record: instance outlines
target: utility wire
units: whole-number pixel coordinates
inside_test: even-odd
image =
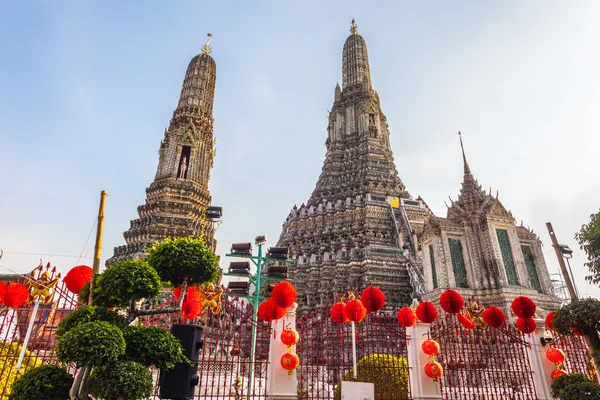
[[[58,254],[40,253],[20,252],[18,252],[4,251],[5,254],[22,255],[48,256],[61,257],[68,257],[75,258],[80,257],[78,258],[90,259],[94,257],[84,257],[80,255],[70,255]]]
[[[98,217],[96,217],[92,226],[92,228],[91,228],[85,243],[83,247],[77,262],[76,264],[79,264],[79,262],[83,256],[83,254],[88,243],[94,228],[95,227],[97,223]]]

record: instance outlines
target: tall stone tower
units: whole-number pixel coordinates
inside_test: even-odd
[[[366,41],[358,33],[356,25],[352,20],[351,33],[344,44],[342,59],[342,86],[336,85],[327,130],[326,155],[321,175],[309,200],[299,208],[294,206],[284,223],[278,246],[287,246],[296,262],[290,269],[290,275],[299,293],[298,301],[301,307],[311,308],[344,293],[349,287],[358,292],[369,285],[375,285],[385,292],[388,304],[407,304],[423,291],[422,280],[416,246],[416,237],[410,224],[422,225],[430,214],[424,203],[411,197],[398,175],[393,157],[386,118],[381,109],[379,96],[372,86]]]
[[[107,266],[119,260],[143,258],[146,254],[146,250],[155,242],[168,237],[197,236],[204,235],[208,244],[214,248],[213,230],[212,223],[206,218],[206,209],[211,205],[211,198],[208,187],[214,157],[213,116],[212,118],[216,79],[216,64],[211,56],[210,35],[201,52],[190,61],[183,83],[179,101],[159,149],[159,161],[154,181],[146,190],[146,203],[138,207],[139,218],[131,221],[130,228],[123,234],[127,244],[115,248],[113,257],[107,261]]]

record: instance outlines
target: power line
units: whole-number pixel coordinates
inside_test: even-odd
[[[27,255],[44,256],[65,257],[78,258],[76,257],[87,259],[91,259],[94,257],[84,257],[80,255],[70,255],[58,254],[40,253],[20,252],[16,252],[4,251],[5,254],[22,255]]]
[[[96,217],[92,226],[92,228],[91,228],[85,243],[80,254],[77,264],[79,264],[79,262],[83,256],[83,252],[84,252],[86,247],[88,243],[94,228],[96,225],[98,218]]]

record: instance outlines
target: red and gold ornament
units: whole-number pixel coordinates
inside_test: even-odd
[[[442,365],[438,362],[434,361],[429,361],[424,367],[425,374],[436,381],[443,375],[443,369]]]
[[[475,324],[470,317],[466,314],[460,312],[458,313],[457,314],[457,318],[459,322],[464,327],[467,329],[471,330],[475,328]]]
[[[434,304],[426,301],[419,304],[416,309],[416,315],[419,320],[424,323],[428,323],[428,324],[433,322],[437,319],[438,315],[438,311]]]
[[[553,311],[548,314],[545,319],[545,323],[548,328],[552,330],[554,330],[553,324],[553,320],[556,313],[556,312]]]
[[[456,290],[448,289],[441,294],[439,302],[440,302],[440,307],[446,312],[452,314],[456,314],[460,312],[464,306],[464,300],[462,296]]]
[[[566,359],[564,352],[560,349],[555,348],[551,348],[546,351],[546,358],[551,362],[556,364],[557,363],[563,363]]]
[[[368,312],[375,312],[379,310],[384,306],[386,297],[382,291],[376,287],[372,286],[369,286],[361,292],[360,300]]]
[[[490,306],[485,309],[482,314],[482,317],[486,324],[494,328],[499,328],[504,324],[506,320],[506,316],[503,311],[499,308],[495,306]]]
[[[511,303],[511,308],[517,317],[525,319],[531,318],[534,316],[536,309],[536,304],[529,298],[525,296],[519,296],[513,300],[512,305]]]
[[[24,304],[28,300],[29,296],[29,292],[26,286],[20,283],[12,283],[6,286],[3,300],[4,304],[8,307],[12,307],[16,308]]]
[[[433,356],[437,355],[440,351],[440,346],[438,342],[434,340],[430,339],[428,339],[423,342],[421,347],[422,347],[423,352],[429,356]]]
[[[345,323],[349,322],[349,319],[344,315],[343,311],[345,304],[344,302],[339,302],[335,304],[334,304],[331,309],[331,316],[333,321],[337,323]]]
[[[343,315],[347,318],[352,322],[356,322],[357,323],[362,321],[366,315],[367,310],[359,299],[354,298],[354,294],[350,294],[349,297],[350,300],[346,303],[343,309]]]
[[[271,293],[271,297],[279,307],[285,309],[291,306],[295,301],[297,297],[297,292],[294,286],[290,283],[286,281],[283,281],[276,284],[273,288]]]
[[[416,324],[416,320],[417,318],[414,310],[409,307],[403,307],[398,311],[397,315],[397,319],[401,326],[405,328],[411,327],[415,325]]]
[[[300,360],[297,354],[290,352],[286,352],[288,353],[283,354],[281,358],[280,363],[282,367],[283,368],[288,371],[288,375],[292,375],[293,371],[299,366],[300,362]]]
[[[529,334],[535,331],[537,327],[537,325],[534,319],[532,318],[524,318],[518,317],[516,321],[516,326],[519,330],[520,331],[525,334]]]
[[[77,295],[81,289],[92,279],[93,271],[91,267],[84,265],[80,265],[74,267],[68,272],[63,281],[69,291]]]
[[[292,346],[298,343],[300,339],[299,333],[294,329],[292,328],[287,328],[282,331],[280,335],[280,338],[283,344],[287,346]]]
[[[272,298],[269,298],[259,305],[258,312],[257,310],[258,317],[267,322],[270,322],[274,320],[278,320],[282,318],[285,314],[285,309],[278,306]]]
[[[556,368],[558,369],[553,370],[551,374],[551,378],[553,382],[555,380],[559,377],[567,374],[567,371],[560,369]]]

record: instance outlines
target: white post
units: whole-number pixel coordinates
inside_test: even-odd
[[[39,301],[34,301],[34,303],[28,326],[21,350],[16,367],[15,368],[17,372],[20,370],[23,360],[25,353],[30,337],[33,326],[37,313],[39,305]]]
[[[276,337],[270,335],[270,344],[268,373],[267,384],[267,399],[272,400],[295,400],[297,397],[297,374],[295,369],[290,376],[285,369],[281,367],[280,361],[282,356],[287,353],[288,347],[281,342],[280,335],[283,328],[282,323],[283,320],[287,328],[296,328],[296,312],[297,305],[295,302],[287,311],[286,316],[279,320],[272,322],[272,329],[277,332]],[[291,351],[296,352],[296,346],[293,346]],[[305,360],[300,360],[301,364]]]
[[[351,322],[351,326],[352,344],[352,351],[353,371],[353,376],[355,380],[357,378],[357,374],[356,353],[356,335],[355,322]]]
[[[417,382],[415,383],[420,387],[418,392],[420,397],[415,396],[413,391],[413,398],[416,400],[427,400],[442,399],[439,383],[426,376],[424,372],[424,367],[429,361],[429,356],[424,353],[421,348],[423,342],[428,339],[427,333],[431,325],[418,322],[414,328],[414,335],[411,341],[411,346],[415,354],[416,362],[417,363],[413,364]],[[444,346],[444,343],[440,343],[440,346]]]
[[[552,382],[551,379],[551,373],[556,368],[554,364],[547,360],[545,353],[550,347],[549,345],[543,346],[541,344],[540,337],[543,337],[545,321],[544,319],[536,319],[537,326],[537,330],[530,335],[524,335],[524,339],[530,344],[530,348],[527,348],[528,356],[533,373],[534,384],[536,389],[536,393],[539,400],[549,400],[553,399],[550,386]]]

